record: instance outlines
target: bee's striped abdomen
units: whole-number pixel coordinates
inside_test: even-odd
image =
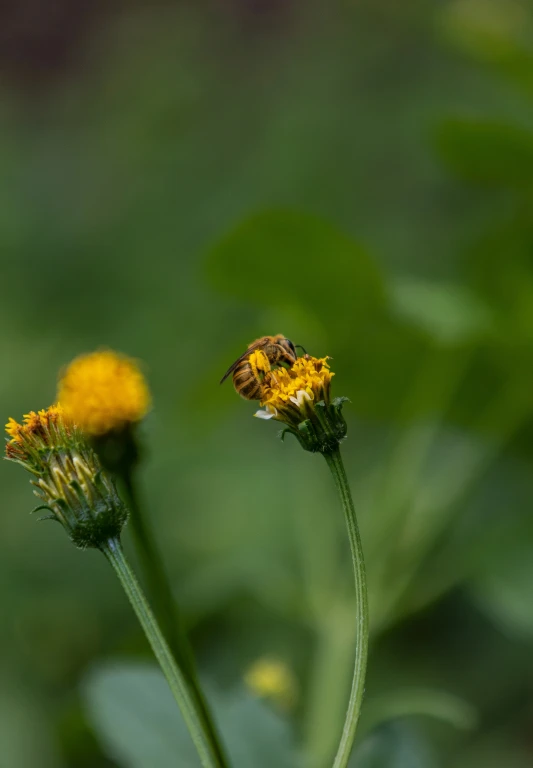
[[[233,383],[238,394],[244,398],[250,400],[261,400],[262,385],[260,380],[256,377],[248,360],[244,360],[236,369],[233,375]]]

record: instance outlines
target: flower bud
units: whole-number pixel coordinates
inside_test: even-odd
[[[36,509],[46,509],[50,513],[42,519],[53,519],[61,523],[75,545],[81,548],[98,547],[111,539],[118,537],[128,516],[127,509],[117,494],[113,481],[102,469],[97,456],[87,442],[82,432],[65,414],[61,406],[57,404],[37,413],[31,412],[25,415],[22,424],[10,418],[6,428],[9,440],[6,446],[6,458],[20,464],[31,473],[35,494],[43,503]]]

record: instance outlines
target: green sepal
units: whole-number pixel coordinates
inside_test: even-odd
[[[114,485],[103,473],[100,477],[98,484],[92,484],[91,498],[87,497],[80,482],[74,479],[62,486],[63,496],[58,496],[50,500],[49,504],[44,504],[34,509],[48,509],[51,514],[39,519],[54,519],[62,524],[74,544],[80,549],[93,548],[98,548],[107,541],[119,536],[128,516],[128,510],[116,492]]]
[[[69,529],[69,534],[73,543],[80,549],[93,548],[100,548],[103,543],[119,536],[128,516],[128,511],[124,504],[117,499],[118,503],[105,503],[97,504],[93,510],[90,518],[78,521],[75,526]]]
[[[54,499],[53,502],[56,505],[60,508],[62,512],[66,512],[70,509],[69,505],[65,499],[59,497]]]
[[[329,453],[336,449],[341,441],[346,437],[347,425],[342,412],[342,407],[347,398],[339,397],[329,404],[322,400],[314,405],[311,417],[301,422],[297,426],[298,431],[291,430],[298,438],[303,448],[312,452]]]
[[[284,443],[284,438],[286,433],[292,434],[298,441],[303,448],[306,449],[306,445],[298,431],[293,428],[289,427],[279,432],[279,437]]]
[[[69,488],[73,490],[82,509],[88,511],[90,508],[86,496],[80,483],[76,480],[71,480],[68,484]]]
[[[28,464],[19,459],[15,459],[8,456],[4,456],[3,459],[10,462],[17,464],[21,466],[35,476],[40,477],[42,473],[39,472]]]
[[[343,404],[346,402],[350,402],[350,398],[343,396],[338,396],[340,397],[335,397],[332,402],[332,405],[336,407],[342,408]]]
[[[46,509],[53,513],[53,512],[52,508],[48,505],[47,504],[43,504],[37,506],[31,510],[29,514],[32,515],[36,512],[41,510]]]
[[[286,432],[292,434],[296,436],[293,429],[287,427],[281,431],[280,431],[278,436],[281,441],[284,442]]]

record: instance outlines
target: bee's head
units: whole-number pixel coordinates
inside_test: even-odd
[[[285,350],[291,357],[295,361],[297,357],[295,346],[292,341],[284,337],[281,337],[278,342]]]

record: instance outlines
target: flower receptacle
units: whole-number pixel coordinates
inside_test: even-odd
[[[343,397],[337,397],[329,404],[322,400],[314,405],[313,414],[296,426],[287,427],[282,433],[282,439],[287,432],[294,434],[304,449],[311,452],[329,453],[335,450],[347,434],[347,424],[342,411],[343,403],[348,399]]]

